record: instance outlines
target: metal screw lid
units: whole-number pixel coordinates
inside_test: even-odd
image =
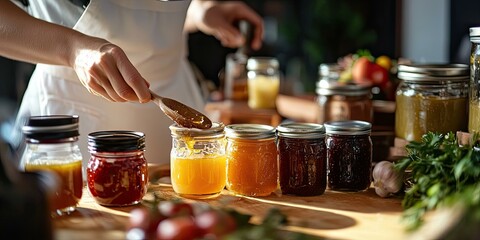
[[[473,41],[479,41],[480,39],[480,27],[471,27],[469,30],[470,40]]]
[[[226,138],[251,139],[260,139],[275,138],[275,128],[271,126],[267,125],[259,124],[232,124],[225,127]]]
[[[325,128],[326,130],[326,134],[348,135],[363,135],[370,134],[372,125],[369,122],[353,120],[348,120],[350,121],[332,121],[324,123]]]
[[[139,150],[143,150],[145,147],[145,134],[141,132],[119,130],[117,131],[101,131],[95,132],[88,134],[88,149],[92,152],[122,152]]]
[[[247,64],[247,69],[250,70],[264,70],[269,68],[278,69],[279,67],[279,63],[277,59],[276,58],[268,57],[252,57],[248,59]]]
[[[436,83],[444,81],[455,82],[464,82],[469,80],[469,66],[465,64],[402,64],[398,66],[398,78],[408,82],[429,83]]]
[[[79,117],[76,115],[47,115],[43,116],[33,116],[29,117],[26,123],[22,128],[22,131],[27,139],[45,140],[62,139],[68,138],[75,137],[79,136]]]
[[[344,84],[336,82],[331,82],[322,80],[317,82],[316,93],[320,96],[342,95],[343,96],[362,96],[370,94],[372,86],[367,84]]]
[[[285,124],[280,124],[277,128],[277,135],[282,137],[293,138],[309,139],[322,138],[325,136],[325,129],[322,124],[308,123],[283,123]]]

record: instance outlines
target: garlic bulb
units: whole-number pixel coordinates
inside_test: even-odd
[[[374,181],[375,192],[382,197],[386,197],[390,195],[390,193],[395,193],[401,190],[403,183],[403,173],[395,169],[393,163],[386,161],[381,161],[376,164],[373,170],[372,176]]]

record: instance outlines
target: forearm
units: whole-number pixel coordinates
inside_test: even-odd
[[[13,59],[34,63],[42,63],[60,65],[73,66],[75,51],[81,48],[80,43],[89,41],[79,41],[81,39],[90,37],[68,28],[41,20],[32,17],[9,1],[0,0],[0,55]],[[97,39],[91,38],[91,42]]]
[[[188,9],[184,26],[184,32],[189,33],[199,31],[198,24],[202,21],[203,21],[205,9],[207,8],[207,5],[212,5],[216,1],[198,0],[192,0],[192,1]]]

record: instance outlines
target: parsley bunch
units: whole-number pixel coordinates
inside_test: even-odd
[[[424,135],[421,142],[411,142],[406,147],[408,156],[397,163],[395,167],[402,171],[408,170],[411,171],[411,179],[407,179],[413,183],[410,189],[406,191],[402,205],[404,209],[404,214],[403,218],[409,230],[415,230],[422,224],[425,213],[438,207],[452,204],[453,199],[460,201],[465,201],[467,205],[474,206],[480,206],[480,200],[472,201],[468,198],[473,188],[479,188],[480,184],[477,184],[480,179],[480,148],[469,145],[460,146],[454,133],[440,134],[430,132]]]

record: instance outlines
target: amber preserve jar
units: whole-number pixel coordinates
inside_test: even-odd
[[[373,116],[373,111],[371,95],[371,86],[367,85],[347,84],[338,83],[337,81],[326,81],[325,79],[321,79],[317,84],[317,102],[320,108],[320,113],[318,119],[318,123],[323,123],[329,121],[354,120],[361,120],[363,121],[372,122]]]
[[[225,187],[226,181],[226,165],[225,150],[224,127],[223,123],[213,123],[212,127],[208,129],[185,128],[175,124],[170,126],[172,137],[171,164],[171,180],[173,188],[176,194],[182,197],[194,199],[203,199],[217,197]]]
[[[125,131],[101,131],[88,134],[88,145],[91,156],[87,168],[87,183],[90,194],[95,200],[99,204],[107,206],[125,206],[139,203],[147,192],[148,177],[147,162],[144,156],[145,140],[145,136],[143,132]]]
[[[363,121],[332,121],[324,124],[326,131],[326,141],[328,168],[327,169],[328,187],[333,190],[348,191],[360,191],[365,190],[370,186],[371,182],[372,152],[372,142],[370,137],[371,129],[371,124]]]
[[[268,196],[278,188],[278,158],[277,149],[275,141],[275,128],[271,126],[258,124],[233,124],[225,127],[225,131],[227,142],[226,148],[227,168],[227,179],[226,186],[228,190],[236,194],[251,196]]]
[[[421,141],[421,137],[428,132],[449,133],[447,132],[466,131],[468,119],[467,106],[469,73],[468,66],[463,64],[450,64],[430,65],[399,65],[398,70],[398,78],[402,80],[396,92],[395,131],[396,137],[404,139],[408,141]]]
[[[82,172],[82,156],[77,143],[79,134],[79,117],[75,115],[49,115],[45,116],[33,116],[29,118],[26,124],[22,129],[26,139],[26,148],[21,163],[25,171],[29,172],[40,171],[53,171],[58,177],[60,186],[55,193],[55,197],[50,199],[50,208],[52,216],[58,216],[68,214],[74,211],[82,196],[83,185]]]
[[[323,126],[319,124],[307,123],[286,123],[277,126],[277,145],[279,156],[279,181],[282,194],[289,194],[303,196],[311,196],[323,194],[326,188],[326,158],[325,131]]]
[[[470,80],[469,103],[468,131],[471,133],[480,132],[480,27],[475,27],[470,29],[471,53],[470,58]]]

